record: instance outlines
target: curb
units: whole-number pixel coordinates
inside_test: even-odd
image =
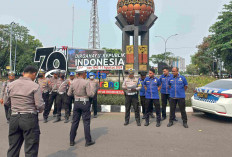
[[[98,112],[104,112],[102,113],[107,112],[125,112],[125,106],[115,105],[99,105],[98,108]],[[186,107],[186,112],[190,113],[193,112],[193,108],[191,107]],[[170,111],[170,107],[167,107],[166,110],[167,113],[171,112]],[[176,112],[180,112],[179,108],[177,106],[176,111]],[[134,110],[132,106],[131,108],[131,112],[134,112]],[[140,112],[142,111],[142,107],[140,105],[139,110],[140,108]]]

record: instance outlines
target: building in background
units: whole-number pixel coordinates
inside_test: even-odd
[[[176,58],[175,56],[176,60],[171,62],[173,63],[171,65],[174,67],[178,67],[180,72],[185,72],[186,71],[185,58],[184,58],[177,56]]]

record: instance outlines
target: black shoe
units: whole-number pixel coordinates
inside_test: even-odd
[[[74,146],[75,144],[74,140],[73,142],[72,140],[70,143],[70,146]]]
[[[87,147],[95,144],[95,141],[91,141],[91,142],[85,144],[85,147]]]
[[[159,122],[157,122],[156,127],[160,127],[161,125],[161,123]]]
[[[147,122],[143,125],[145,126],[149,126],[149,122]]]
[[[137,126],[141,126],[141,123],[139,122],[137,122]]]
[[[186,122],[183,123],[184,128],[188,128],[188,126]]]
[[[150,115],[151,118],[155,118],[154,114],[152,112]]]
[[[69,121],[69,119],[67,117],[64,122],[64,123],[68,123]]]
[[[124,125],[125,126],[129,124],[129,122],[125,122]]]
[[[173,122],[169,122],[167,126],[167,127],[171,127],[173,124]]]
[[[61,119],[60,118],[56,118],[56,120],[52,123],[55,123],[61,121]]]
[[[43,122],[46,123],[48,122],[47,118],[45,118]]]
[[[144,113],[142,119],[145,119],[145,116]]]
[[[162,117],[162,121],[164,121],[166,118],[167,117]]]
[[[94,118],[97,118],[97,115],[94,115]]]

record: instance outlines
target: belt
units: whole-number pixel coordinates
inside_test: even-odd
[[[11,115],[18,115],[18,114],[22,115],[29,114],[33,114],[37,115],[39,113],[35,112],[14,112],[12,111]]]
[[[90,98],[75,98],[75,101],[85,101],[85,102],[90,100],[88,99]]]
[[[131,93],[127,93],[127,95],[136,95],[137,93],[138,92],[135,92]]]

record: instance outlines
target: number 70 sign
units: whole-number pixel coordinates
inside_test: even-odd
[[[34,62],[40,63],[40,68],[46,70],[48,72],[55,69],[66,70],[67,72],[67,48],[66,46],[62,46],[62,48],[51,47],[45,48],[37,48],[36,51],[34,59]]]

